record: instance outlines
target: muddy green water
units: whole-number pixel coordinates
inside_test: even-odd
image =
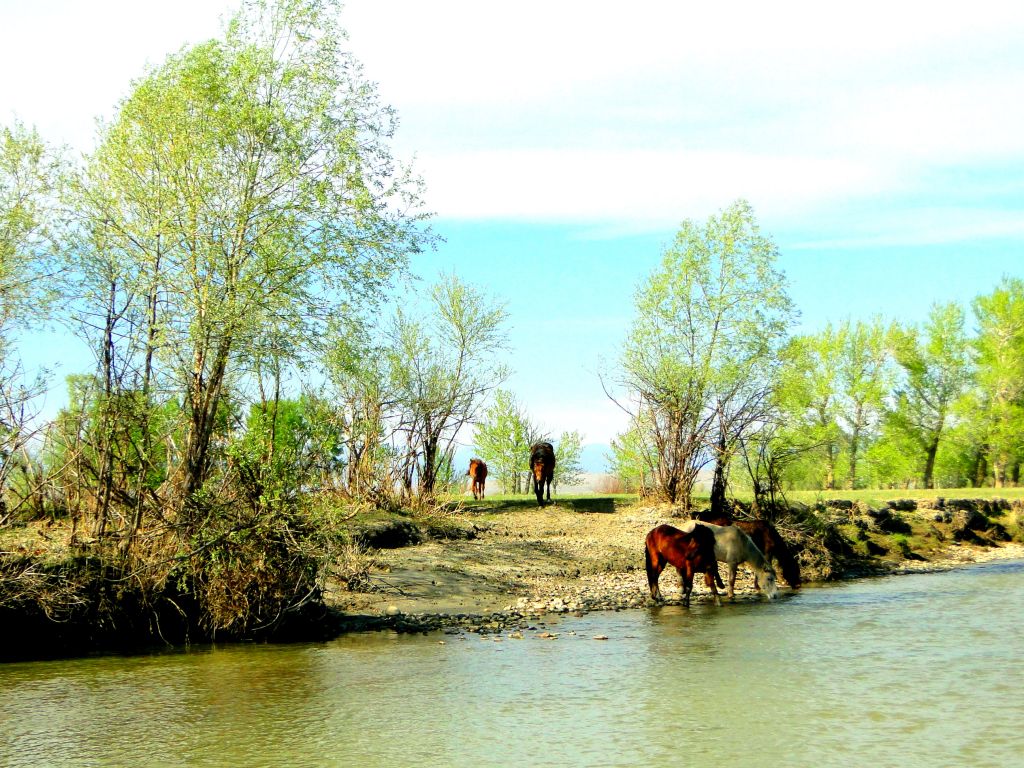
[[[223,647],[140,657],[9,664],[0,667],[0,766],[19,766],[648,766],[664,764],[742,766],[1024,766],[1024,562],[984,565],[947,573],[870,580],[805,590],[776,602],[627,611],[569,619],[525,632],[525,639],[367,634],[316,645]],[[536,637],[544,629],[559,633],[557,640]]]

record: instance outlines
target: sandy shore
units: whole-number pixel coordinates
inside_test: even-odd
[[[452,626],[499,631],[547,614],[644,607],[650,601],[643,564],[643,542],[648,530],[661,523],[679,524],[684,521],[669,507],[631,507],[604,513],[586,513],[556,505],[542,509],[519,509],[499,515],[482,516],[463,513],[449,522],[473,531],[474,538],[463,540],[429,540],[415,546],[380,551],[374,555],[375,566],[356,592],[335,584],[328,594],[328,604],[352,621],[414,629]],[[1024,544],[1010,543],[992,547],[952,544],[922,561],[878,562],[881,572],[904,573],[944,570],[967,564],[1002,558],[1024,558]],[[661,591],[668,601],[678,600],[681,591],[675,569],[667,569],[661,578]],[[752,575],[742,569],[737,584],[737,600],[762,600],[753,589]],[[694,593],[695,600],[710,600],[710,594],[699,580]],[[782,591],[790,589],[780,580]]]

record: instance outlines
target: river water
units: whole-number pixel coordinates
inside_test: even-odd
[[[1024,766],[1024,562],[1002,562],[942,573],[874,579],[801,590],[778,601],[654,608],[563,619],[523,633],[524,637],[352,635],[323,644],[205,648],[135,657],[109,657],[0,665],[0,766],[652,766],[661,764],[743,766]]]

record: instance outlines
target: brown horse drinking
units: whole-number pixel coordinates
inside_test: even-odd
[[[484,499],[485,483],[488,471],[486,463],[482,460],[478,458],[472,458],[469,463],[467,474],[471,479],[471,486],[474,499]]]
[[[550,487],[553,478],[556,461],[553,446],[547,442],[539,442],[531,446],[530,457],[530,464],[538,506],[544,506],[544,488],[546,483],[547,493],[547,502],[551,501]]]
[[[769,561],[773,559],[778,563],[784,579],[794,589],[799,589],[802,582],[799,565],[793,553],[772,523],[764,519],[746,520],[735,520],[728,514],[713,515],[709,512],[697,513],[696,519],[718,525],[734,525],[746,533]],[[759,587],[756,576],[755,577],[755,587]]]
[[[646,538],[645,551],[645,564],[651,596],[656,600],[662,599],[658,583],[662,571],[667,563],[678,569],[681,580],[684,606],[689,606],[695,573],[704,572],[705,582],[713,594],[716,605],[722,605],[714,582],[719,572],[715,552],[715,538],[713,532],[704,526],[696,526],[692,532],[687,533],[668,525],[660,525],[649,532]]]

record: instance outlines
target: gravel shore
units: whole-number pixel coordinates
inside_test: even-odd
[[[449,519],[446,523],[468,533],[469,538],[428,539],[414,546],[379,550],[373,554],[374,566],[355,590],[336,583],[327,596],[341,629],[380,629],[490,633],[522,632],[551,614],[582,615],[591,611],[639,608],[651,605],[643,563],[643,542],[648,531],[660,523],[681,524],[681,513],[666,506],[631,506],[607,512],[585,513],[556,504],[542,509],[521,508],[502,514],[478,515],[464,512]],[[876,572],[905,573],[945,570],[971,563],[1004,558],[1024,558],[1024,545],[1012,542],[996,546],[951,543],[925,560],[880,561]],[[669,603],[680,598],[679,578],[671,567],[661,575],[661,591]],[[752,574],[742,568],[737,583],[737,601],[765,599],[753,589]],[[710,601],[711,595],[698,578],[693,597],[695,601]],[[782,593],[790,588],[780,579]]]

